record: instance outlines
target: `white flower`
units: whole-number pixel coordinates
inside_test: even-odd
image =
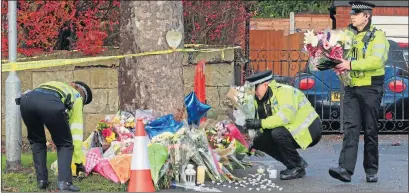
[[[348,35],[344,42],[344,49],[348,50],[351,49],[352,45],[352,37],[351,39]]]
[[[331,47],[336,45],[338,42],[339,41],[341,40],[341,32],[338,30],[334,30],[336,31],[332,31],[330,37],[329,43]]]
[[[352,37],[350,36],[349,35],[347,32],[343,31],[344,32],[340,33],[340,40],[342,43],[344,47],[344,49],[349,50],[347,49],[351,49],[352,43]]]
[[[314,47],[316,47],[318,45],[318,41],[319,41],[317,36],[315,36],[313,32],[314,30],[309,31],[308,29],[306,34],[305,32],[304,35],[304,43],[305,45],[310,44]]]

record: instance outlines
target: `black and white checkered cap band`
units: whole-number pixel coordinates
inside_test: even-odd
[[[273,79],[273,75],[268,75],[270,76],[265,77],[254,82],[251,82],[252,85],[256,85],[264,82],[269,81]]]
[[[372,10],[372,7],[367,5],[359,4],[353,4],[352,7],[352,9],[357,10]]]
[[[83,92],[85,96],[84,102],[85,101],[87,101],[88,94],[85,88],[79,84],[76,84]]]

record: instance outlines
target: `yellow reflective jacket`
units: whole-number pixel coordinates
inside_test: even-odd
[[[351,86],[363,86],[372,85],[372,76],[381,76],[385,74],[384,66],[388,58],[389,48],[390,46],[385,34],[383,31],[376,29],[372,37],[367,44],[366,50],[363,41],[364,37],[368,31],[374,31],[375,26],[371,25],[368,30],[363,30],[362,32],[357,32],[356,28],[349,26],[346,30],[347,35],[352,37],[352,47],[347,54],[347,59],[352,60],[351,65],[351,70],[349,73],[352,79]]]
[[[82,149],[83,137],[83,101],[82,97],[78,91],[68,84],[61,82],[54,81],[50,81],[39,85],[40,88],[43,88],[53,90],[59,93],[63,96],[62,101],[64,103],[67,95],[71,93],[71,102],[73,102],[72,109],[68,113],[69,119],[69,123],[73,140],[74,149],[73,158],[73,163],[82,163],[85,156]]]
[[[304,150],[312,143],[312,138],[308,128],[315,119],[319,116],[306,97],[304,93],[295,88],[288,85],[278,83],[274,80],[268,85],[271,89],[273,94],[268,100],[271,106],[272,115],[266,118],[261,120],[261,132],[266,129],[274,129],[282,126],[288,129],[300,147]],[[260,117],[257,110],[256,111],[256,118]],[[256,110],[258,107],[257,101],[255,101]],[[267,106],[264,106],[265,111]]]

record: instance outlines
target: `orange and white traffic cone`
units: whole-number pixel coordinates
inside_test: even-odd
[[[128,186],[128,192],[155,192],[155,190],[152,179],[151,175],[149,159],[148,154],[148,149],[147,147],[148,143],[146,134],[143,122],[143,119],[138,119],[136,125],[134,144],[133,151],[132,155],[131,170],[130,178]]]

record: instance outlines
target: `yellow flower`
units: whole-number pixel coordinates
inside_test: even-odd
[[[106,141],[109,143],[115,140],[116,140],[115,134],[113,131],[110,136],[106,137]]]

